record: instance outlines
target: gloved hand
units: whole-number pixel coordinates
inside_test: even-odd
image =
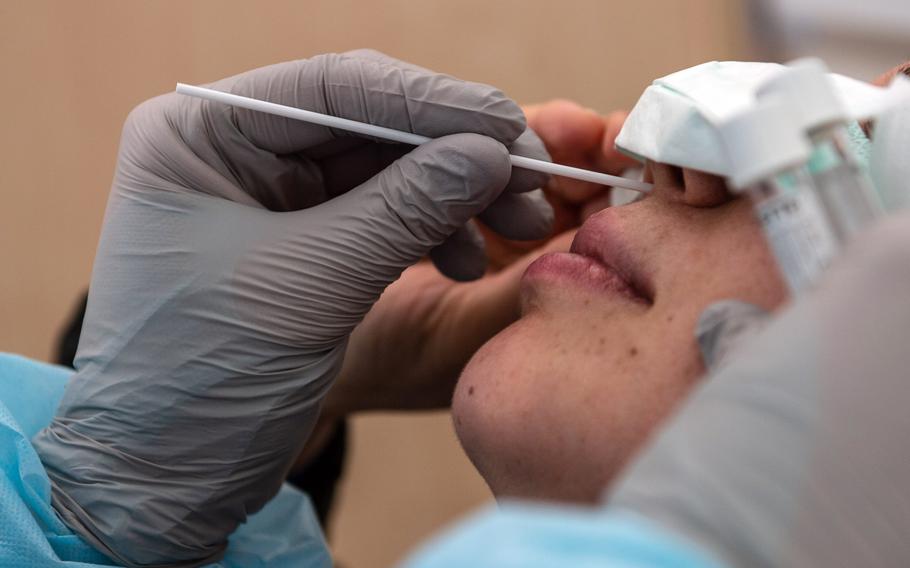
[[[540,158],[547,156],[537,137],[526,131],[521,109],[496,89],[443,76],[369,52],[322,56],[258,69],[212,84],[213,88],[440,138],[414,149],[371,141],[316,126],[172,94],[141,104],[127,120],[97,255],[76,369],[54,422],[33,440],[53,484],[54,505],[70,527],[124,565],[203,565],[222,555],[228,534],[276,493],[318,415],[320,404],[340,368],[349,335],[384,290],[403,270],[436,247],[436,262],[452,274],[475,277],[482,254],[477,236],[462,227],[479,212],[486,224],[512,237],[539,238],[549,233],[549,218],[542,198],[519,195],[544,183],[541,175],[509,168],[508,149]]]
[[[731,566],[769,567],[774,566],[900,566],[910,558],[910,463],[905,442],[910,436],[910,379],[910,351],[906,346],[910,322],[910,218],[905,214],[886,221],[849,247],[815,290],[776,318],[704,383],[627,471],[608,498],[612,507],[634,511],[700,546]]]

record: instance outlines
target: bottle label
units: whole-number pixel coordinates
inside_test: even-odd
[[[830,263],[837,251],[836,241],[818,201],[813,192],[807,191],[794,191],[768,198],[756,205],[755,210],[780,269],[793,295],[797,295],[811,286]]]

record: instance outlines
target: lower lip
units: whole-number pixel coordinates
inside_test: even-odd
[[[633,289],[614,271],[602,263],[589,257],[571,253],[558,252],[543,255],[532,263],[527,269],[523,277],[523,284],[529,285],[539,283],[543,284],[549,282],[562,285],[575,285],[593,289],[600,293],[614,295],[638,302],[646,302],[646,300],[635,293]]]

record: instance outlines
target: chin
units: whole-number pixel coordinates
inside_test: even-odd
[[[503,416],[493,411],[501,380],[496,376],[508,371],[502,362],[503,348],[508,349],[509,336],[514,333],[519,320],[489,340],[475,353],[462,372],[453,395],[451,410],[455,431],[466,454],[490,487],[491,491],[497,496],[500,492],[494,465],[497,459],[495,447],[491,447],[491,438],[495,438],[502,427],[500,420]]]
[[[540,445],[529,443],[535,429],[533,415],[537,413],[533,392],[520,385],[534,382],[534,358],[529,358],[527,352],[532,345],[537,350],[536,357],[548,357],[539,346],[528,341],[528,327],[534,327],[526,316],[493,337],[470,360],[459,379],[453,396],[452,413],[456,433],[467,455],[497,498],[506,497],[541,498],[541,488],[551,483],[543,482],[540,447],[547,443],[540,439]]]
[[[497,499],[503,497],[578,502],[592,502],[597,500],[604,485],[603,469],[597,468],[596,478],[591,476],[591,454],[579,445],[571,413],[566,413],[559,396],[550,396],[554,383],[566,383],[556,362],[566,353],[558,341],[539,341],[546,336],[552,340],[552,329],[543,318],[525,316],[487,342],[473,357],[463,371],[453,396],[452,415],[457,435],[466,453]]]

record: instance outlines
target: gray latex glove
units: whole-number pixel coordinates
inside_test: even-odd
[[[905,566],[910,558],[910,411],[910,350],[907,345],[910,328],[910,215],[889,219],[853,244],[812,293],[777,317],[714,375],[709,377],[625,474],[608,499],[612,506],[637,512],[692,540],[731,566],[768,567]]]
[[[540,200],[520,195],[545,181],[539,174],[511,171],[506,144],[525,154],[546,158],[539,140],[527,133],[521,109],[496,89],[432,73],[370,52],[323,56],[261,68],[213,84],[216,89],[440,138],[414,149],[371,141],[316,126],[172,94],[150,100],[133,111],[124,127],[118,163],[97,254],[76,368],[54,422],[33,440],[52,482],[54,506],[70,527],[118,562],[130,566],[196,566],[218,560],[234,528],[274,495],[309,434],[323,399],[341,365],[348,336],[386,287],[408,266],[454,235],[436,259],[460,275],[477,275],[477,242],[464,227],[474,214],[511,237],[543,237],[550,219]]]

